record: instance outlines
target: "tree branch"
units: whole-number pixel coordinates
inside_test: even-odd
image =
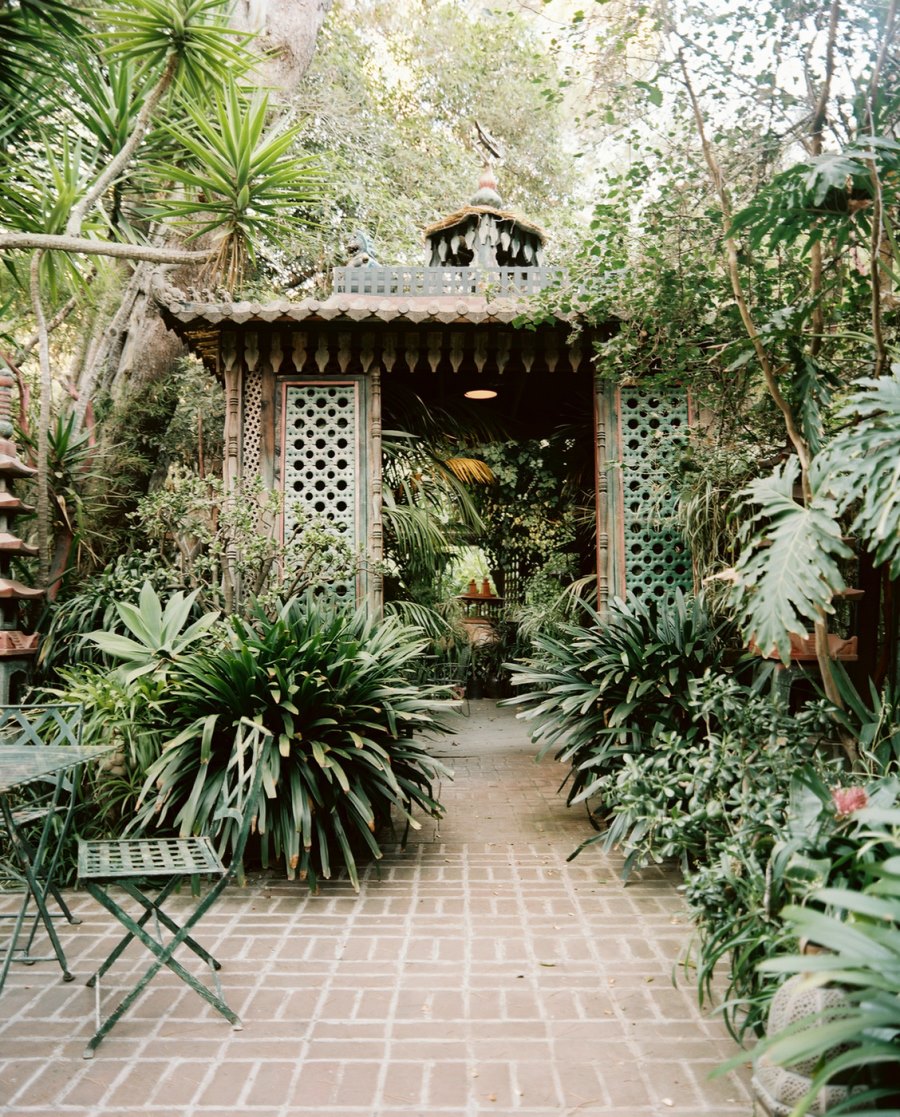
[[[12,373],[17,383],[19,395],[19,413],[18,426],[23,435],[27,437],[29,432],[28,414],[30,403],[30,395],[27,383],[18,365],[10,355],[0,349],[0,359]]]
[[[76,294],[71,297],[52,317],[47,323],[48,333],[52,333],[76,308],[79,304],[79,296]],[[39,333],[35,332],[15,351],[15,364],[21,364],[39,340]],[[96,268],[92,268],[84,278],[85,285],[91,285],[97,273]]]
[[[49,576],[49,430],[51,407],[52,379],[49,350],[49,337],[40,290],[40,267],[44,252],[40,248],[32,254],[30,273],[30,292],[39,338],[40,379],[41,383],[37,465],[37,539],[39,551],[39,581],[46,585]]]
[[[678,57],[691,103],[705,159],[722,207],[724,235],[731,285],[745,329],[754,347],[770,395],[782,413],[788,436],[798,456],[804,504],[808,505],[812,497],[809,473],[812,455],[808,444],[798,428],[791,408],[780,389],[771,360],[761,341],[747,302],[739,270],[737,246],[729,231],[731,208],[721,169],[706,135],[702,113],[682,53]],[[844,704],[834,679],[829,655],[827,617],[823,609],[819,609],[814,629],[816,655],[826,696],[835,707],[842,709]],[[841,742],[852,763],[854,759],[855,743],[841,735]],[[834,0],[832,10],[836,9],[838,0]]]
[[[75,404],[76,429],[80,430],[83,425],[87,407],[92,398],[101,363],[101,357],[107,359],[111,343],[115,337],[125,329],[138,292],[147,275],[146,264],[142,263],[135,270],[121,295],[118,308],[97,339],[97,345],[93,347],[84,363],[77,387],[77,396]]]
[[[809,152],[814,159],[822,154],[823,136],[834,71],[834,55],[840,10],[839,0],[832,0],[829,15],[829,25],[825,59],[825,73],[815,108],[810,130]],[[815,240],[810,249],[810,294],[812,302],[810,353],[815,358],[821,348],[824,332],[824,310],[821,303],[823,276],[823,253],[821,240]]]
[[[172,265],[204,263],[214,256],[216,250],[186,251],[114,242],[98,241],[74,236],[31,233],[0,233],[0,249],[39,249],[43,251],[59,251],[97,256],[103,256]]]
[[[867,163],[873,190],[873,202],[871,218],[870,257],[871,319],[875,356],[873,375],[877,377],[883,375],[888,366],[888,353],[883,331],[882,310],[882,256],[885,250],[884,207],[881,179],[875,159],[868,159]],[[882,68],[895,35],[898,0],[891,0],[886,20],[885,30],[867,94],[866,113],[870,134],[875,135],[874,105],[878,90]]]
[[[797,454],[805,480],[810,462],[810,448],[798,428],[791,408],[780,389],[773,365],[763,344],[749,308],[740,275],[736,242],[730,233],[731,205],[720,167],[706,134],[702,113],[682,54],[679,50],[678,58],[691,103],[705,160],[722,209],[722,219],[730,282],[743,324],[756,353],[770,395],[782,413],[789,438]]]

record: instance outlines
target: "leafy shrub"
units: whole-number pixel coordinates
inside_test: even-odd
[[[623,757],[621,769],[602,778],[600,791],[613,813],[609,829],[579,846],[602,841],[606,849],[619,845],[626,854],[624,875],[651,860],[678,859],[685,874],[685,894],[697,929],[693,952],[701,1004],[711,998],[722,960],[728,962],[723,1011],[728,1027],[736,1037],[762,1030],[768,1005],[778,982],[757,969],[768,957],[791,948],[793,934],[778,914],[786,902],[809,903],[813,891],[824,886],[863,887],[878,846],[867,845],[842,809],[837,787],[845,777],[841,761],[828,759],[822,744],[834,730],[827,703],[811,703],[792,714],[780,692],[764,693],[726,676],[710,675],[692,684],[691,705],[695,723],[703,732],[687,740],[668,732],[654,739],[642,752]],[[848,794],[866,798],[873,806],[892,808],[900,786],[895,779],[879,779]]]
[[[773,988],[757,974],[756,966],[776,948],[786,949],[788,937],[776,913],[785,896],[778,877],[772,877],[772,854],[784,834],[800,767],[811,774],[828,767],[815,751],[822,732],[831,727],[824,705],[812,705],[792,716],[777,695],[763,694],[728,676],[709,674],[691,683],[688,705],[695,731],[687,737],[668,731],[652,737],[641,752],[622,756],[620,768],[605,773],[581,795],[600,794],[611,814],[608,830],[587,839],[572,856],[598,840],[607,850],[618,845],[625,854],[623,877],[651,861],[678,860],[686,877],[685,891],[697,927],[693,954],[701,1004],[711,996],[720,961],[727,958],[730,964],[725,991],[725,1022],[736,1036],[759,1027]]]
[[[725,630],[710,624],[702,595],[687,601],[679,592],[672,604],[629,598],[626,602],[617,598],[604,617],[585,604],[590,628],[562,625],[559,637],[537,632],[533,639],[534,656],[530,663],[511,666],[513,686],[530,689],[508,701],[524,707],[519,716],[536,723],[531,738],[540,745],[539,758],[556,748],[555,759],[572,766],[562,786],[571,781],[567,802],[579,801],[604,773],[620,769],[624,755],[636,754],[664,733],[675,733],[686,739],[697,733],[689,707],[690,681],[723,664],[726,653]]]
[[[691,719],[691,733],[663,732],[653,736],[640,752],[623,756],[620,768],[606,772],[585,788],[581,796],[601,795],[610,812],[610,824],[602,838],[605,849],[620,845],[626,853],[624,878],[634,866],[676,858],[684,871],[714,857],[719,845],[751,821],[753,830],[761,825],[776,829],[783,823],[791,778],[800,765],[815,763],[817,747],[832,729],[825,704],[808,704],[796,714],[789,713],[785,699],[777,692],[763,693],[728,676],[706,673],[702,679],[690,681],[684,707]],[[596,835],[582,845],[600,840]]]
[[[123,835],[133,820],[148,768],[159,757],[166,735],[166,726],[160,721],[158,706],[165,683],[164,679],[126,678],[121,673],[90,664],[61,670],[57,688],[44,691],[80,705],[86,710],[83,739],[85,744],[114,745],[113,749],[94,764],[86,766],[83,777],[86,787],[86,808],[78,814],[78,831],[81,837],[105,838]]]
[[[263,733],[264,786],[277,797],[261,796],[257,809],[262,861],[266,865],[270,856],[283,857],[289,879],[298,874],[313,886],[321,878],[330,878],[334,864],[343,863],[354,886],[358,886],[357,859],[361,851],[376,858],[382,856],[377,833],[394,809],[409,827],[419,828],[411,812],[416,806],[437,817],[442,811],[431,784],[450,772],[411,738],[412,732],[440,731],[446,688],[420,686],[408,680],[409,671],[427,644],[419,631],[392,619],[377,624],[363,609],[351,614],[310,597],[289,601],[273,619],[260,611],[247,620],[232,616],[200,643],[197,624],[182,632],[175,623],[185,607],[163,609],[151,590],[144,591],[140,613],[123,615],[136,639],[131,648],[120,637],[96,635],[99,645],[123,658],[126,678],[164,680],[155,707],[155,727],[170,738],[149,768],[135,825],[140,830],[174,825],[182,835],[217,832],[227,847],[230,830],[217,831],[214,816],[222,797],[229,760],[250,727]],[[154,654],[147,634],[161,632],[171,612],[167,637]],[[208,629],[215,617],[200,622]]]
[[[298,518],[303,526],[288,532],[283,543],[261,525],[273,525],[284,510],[282,497],[277,491],[265,490],[259,477],[242,481],[228,495],[221,479],[171,469],[165,486],[141,498],[133,518],[141,531],[158,546],[158,563],[170,570],[173,581],[182,588],[196,590],[203,607],[241,613],[264,602],[270,612],[276,611],[280,601],[308,590],[355,577],[358,560],[346,540],[327,522],[310,522],[305,513]]]
[[[833,667],[836,683],[846,708],[837,715],[848,733],[858,742],[859,752],[866,769],[874,774],[900,773],[900,680],[886,681],[880,692],[870,679],[868,685],[868,698],[859,692],[840,663],[836,662]]]
[[[847,1102],[834,1110],[864,1117],[882,1117],[900,1112],[897,1070],[900,1060],[900,809],[877,807],[871,804],[844,815],[845,828],[856,844],[859,865],[845,886],[813,890],[807,906],[791,905],[781,912],[793,934],[817,945],[822,951],[772,959],[763,965],[769,974],[807,973],[813,984],[835,984],[846,992],[844,1003],[761,1041],[753,1053],[756,1061],[764,1054],[769,1061],[788,1067],[809,1059],[817,1069],[808,1092],[793,1111],[800,1117],[809,1111],[822,1086],[834,1080],[857,1088]]]

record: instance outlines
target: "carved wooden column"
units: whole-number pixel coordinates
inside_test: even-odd
[[[241,364],[238,353],[238,341],[236,333],[229,331],[222,334],[220,349],[220,370],[224,384],[225,403],[223,468],[223,480],[224,498],[226,502],[232,500],[240,479],[241,403]],[[225,584],[224,589],[226,611],[232,611],[240,596],[239,576],[237,569],[237,553],[230,547],[224,561]]]
[[[604,386],[599,373],[595,373],[594,384],[595,476],[596,506],[596,558],[598,611],[604,613],[608,607],[609,595],[609,507],[607,470],[608,454],[604,400],[605,395]]]
[[[381,370],[377,363],[372,361],[369,372],[369,438],[368,442],[370,515],[369,520],[368,567],[366,574],[366,595],[370,610],[375,615],[381,615],[383,607],[383,530],[382,507],[383,484],[382,469],[382,415]]]

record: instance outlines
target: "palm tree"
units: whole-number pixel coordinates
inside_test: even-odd
[[[5,114],[7,134],[16,136],[15,148],[0,152],[0,177],[8,188],[0,192],[0,247],[14,284],[8,303],[27,289],[35,335],[15,355],[20,358],[37,343],[42,374],[38,438],[37,519],[42,578],[48,574],[50,516],[48,462],[53,383],[49,333],[77,304],[88,274],[76,260],[119,259],[136,266],[203,263],[224,268],[224,280],[235,282],[256,237],[278,231],[284,209],[307,203],[317,189],[310,165],[287,156],[296,128],[269,134],[267,99],[249,94],[240,84],[254,63],[244,36],[227,25],[228,0],[120,0],[99,14],[89,36],[62,4],[23,4],[1,13],[13,34],[0,57],[0,80],[14,81],[21,68],[55,73],[38,112],[28,105]],[[171,247],[165,240],[186,220],[199,224],[188,234],[212,233],[212,246],[193,251]],[[92,389],[98,365],[87,359],[79,420]],[[45,312],[47,299],[62,305],[55,316]],[[21,253],[30,253],[27,274]],[[158,123],[163,108],[167,125]]]

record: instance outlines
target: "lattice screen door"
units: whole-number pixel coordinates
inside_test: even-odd
[[[676,499],[677,473],[674,467],[688,437],[690,419],[688,399],[685,392],[624,387],[616,391],[601,390],[599,413],[599,441],[607,460],[599,462],[600,487],[604,494],[598,528],[609,544],[606,553],[597,556],[605,565],[610,592],[621,595],[626,589],[639,597],[669,599],[677,587],[689,592],[694,585],[691,558],[674,522]]]
[[[284,535],[287,539],[295,526],[319,522],[333,529],[358,553],[363,549],[366,537],[365,509],[366,445],[364,416],[365,408],[364,381],[360,378],[337,381],[301,381],[284,384],[283,423],[282,482],[284,490]],[[361,587],[348,581],[334,585],[336,596],[354,600],[361,594]]]

